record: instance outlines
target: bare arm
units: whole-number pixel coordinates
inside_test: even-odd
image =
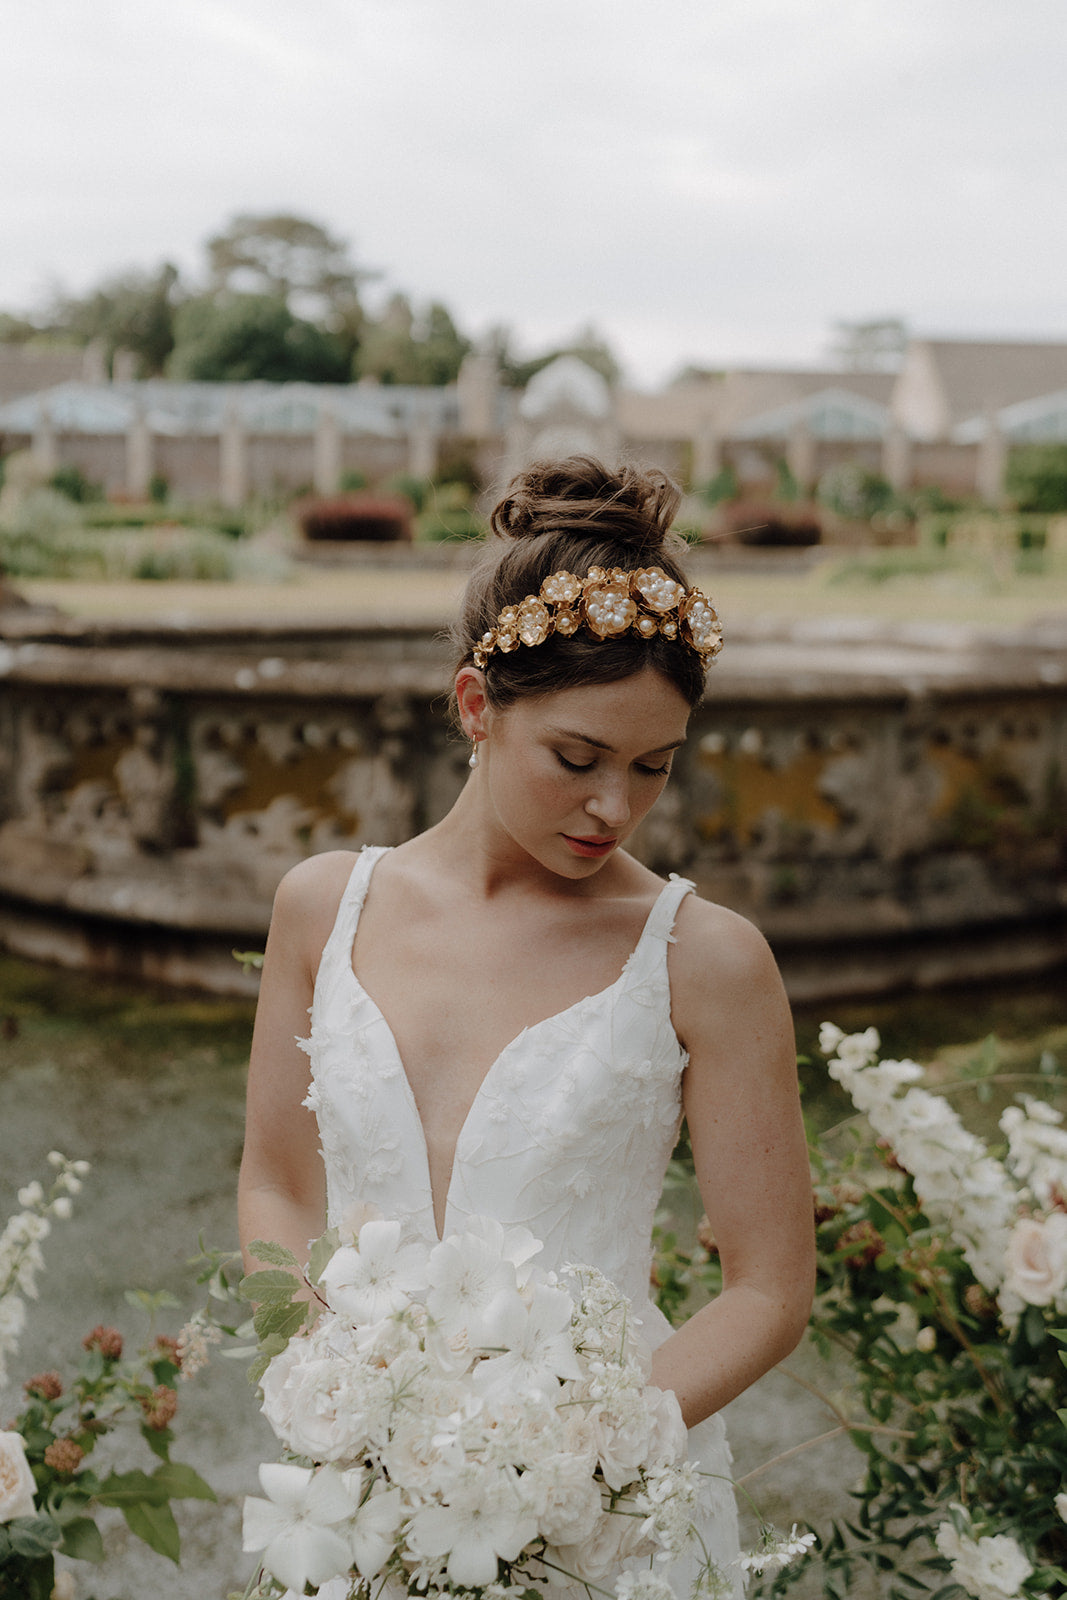
[[[721,1256],[724,1286],[718,1298],[695,1315],[654,1353],[653,1382],[676,1393],[689,1427],[722,1407],[795,1348],[810,1314],[814,1276],[814,1247],[810,1171],[797,1091],[794,1040],[788,1006],[774,961],[761,936],[745,920],[693,901],[685,906],[687,925],[672,953],[672,988],[676,1026],[691,1055],[682,1089],[698,1183]]]
[[[309,1014],[318,962],[334,919],[350,856],[332,853],[309,859],[288,873],[278,888],[267,942],[249,1066],[245,1142],[238,1189],[239,1232],[247,1269],[256,1265],[247,1248],[254,1239],[274,1240],[290,1249],[301,1264],[306,1260],[308,1245],[326,1226],[324,1173],[314,1115],[302,1105],[310,1080],[309,1059],[295,1041],[309,1035]]]

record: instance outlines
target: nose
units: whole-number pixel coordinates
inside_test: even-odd
[[[630,799],[627,784],[624,778],[602,774],[596,788],[586,801],[585,809],[588,814],[596,819],[609,829],[618,830],[625,826],[630,816]]]

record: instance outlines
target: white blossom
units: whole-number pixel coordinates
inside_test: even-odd
[[[933,1223],[946,1225],[981,1285],[994,1292],[1003,1280],[1010,1231],[1019,1203],[1018,1189],[1000,1163],[990,1156],[984,1142],[968,1131],[955,1111],[944,1098],[914,1086],[924,1074],[916,1062],[877,1061],[873,1055],[879,1045],[876,1031],[869,1028],[864,1034],[836,1037],[837,1029],[826,1037],[835,1041],[836,1055],[828,1064],[829,1074],[844,1086],[859,1109],[865,1112],[874,1131],[889,1142],[902,1166],[911,1173],[920,1202]],[[906,1083],[912,1085],[902,1095],[898,1092]]]
[[[739,1565],[744,1573],[772,1574],[812,1548],[816,1542],[816,1535],[812,1533],[799,1534],[795,1522],[788,1535],[782,1535],[769,1526],[762,1529],[760,1546],[756,1549],[739,1557]]]
[[[420,1245],[400,1243],[401,1225],[398,1221],[371,1220],[364,1223],[359,1232],[358,1247],[344,1246],[337,1250],[322,1273],[321,1284],[330,1308],[357,1324],[374,1323],[393,1312],[402,1310],[411,1294],[425,1288],[425,1254]]]
[[[448,1503],[423,1507],[413,1516],[409,1538],[413,1549],[424,1556],[447,1557],[446,1569],[451,1582],[461,1587],[475,1588],[492,1582],[498,1575],[498,1560],[514,1560],[538,1531],[535,1520],[526,1507],[512,1475],[472,1467],[467,1468],[462,1479],[450,1490]]]
[[[352,1560],[349,1544],[338,1524],[346,1523],[355,1509],[341,1475],[329,1467],[316,1472],[293,1464],[265,1463],[259,1469],[260,1482],[268,1498],[245,1497],[242,1547],[246,1552],[263,1550],[262,1564],[285,1585],[301,1594],[307,1582],[317,1586],[348,1569]]]
[[[961,1534],[952,1522],[943,1522],[938,1527],[935,1538],[938,1551],[951,1562],[951,1577],[977,1600],[1018,1600],[1023,1585],[1035,1570],[1016,1540],[1008,1535],[981,1536],[976,1539],[965,1532]],[[966,1519],[966,1513],[958,1506],[957,1513]]]

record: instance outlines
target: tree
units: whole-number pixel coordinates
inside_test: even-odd
[[[448,309],[436,301],[417,317],[404,294],[393,294],[378,322],[368,323],[354,369],[358,376],[373,378],[384,384],[443,385],[455,381],[462,361],[470,348],[470,341],[459,333]]]
[[[360,287],[380,274],[353,264],[347,243],[310,219],[286,213],[262,214],[241,213],[207,243],[211,288],[214,293],[251,293],[282,301],[293,314],[320,324],[341,343],[350,368],[363,334],[365,317],[360,300]]]
[[[189,301],[177,312],[174,349],[168,365],[169,377],[233,382],[259,379],[272,381],[347,382],[350,364],[341,342],[329,332],[293,315],[283,300],[264,295],[228,294],[221,297],[203,296]]]
[[[292,311],[326,320],[338,307],[357,298],[360,285],[375,274],[357,268],[351,260],[347,244],[310,219],[288,214],[240,214],[221,232],[207,241],[212,290],[253,293],[283,301]]]
[[[496,328],[490,336],[491,345],[497,358],[503,383],[509,387],[524,388],[536,373],[564,354],[576,356],[603,376],[610,385],[616,385],[621,377],[621,368],[614,354],[602,337],[591,325],[579,331],[571,342],[550,349],[537,356],[525,360],[517,357],[510,347],[510,332],[505,328]]]
[[[44,316],[44,331],[83,345],[99,340],[109,365],[117,350],[129,350],[138,357],[139,375],[145,377],[161,374],[174,344],[174,321],[181,295],[178,270],[167,262],[151,274],[133,272],[107,280],[84,296],[60,296]]]

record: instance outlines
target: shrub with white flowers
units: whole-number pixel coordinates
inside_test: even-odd
[[[901,1600],[924,1589],[983,1600],[1029,1600],[1067,1586],[1067,1375],[1060,1349],[1067,1312],[1067,1134],[1058,1108],[1024,1094],[999,1117],[1000,1140],[993,1145],[968,1129],[947,1095],[968,1087],[988,1101],[998,1074],[995,1057],[978,1064],[957,1084],[932,1092],[916,1062],[881,1059],[876,1030],[849,1035],[826,1023],[819,1038],[831,1075],[846,1089],[859,1113],[813,1145],[819,1272],[813,1331],[825,1354],[848,1352],[855,1400],[837,1408],[844,1427],[867,1458],[856,1511],[823,1535],[818,1556],[824,1593],[845,1600],[860,1561],[881,1573],[887,1600]],[[764,1586],[781,1593],[806,1569],[803,1560]]]

